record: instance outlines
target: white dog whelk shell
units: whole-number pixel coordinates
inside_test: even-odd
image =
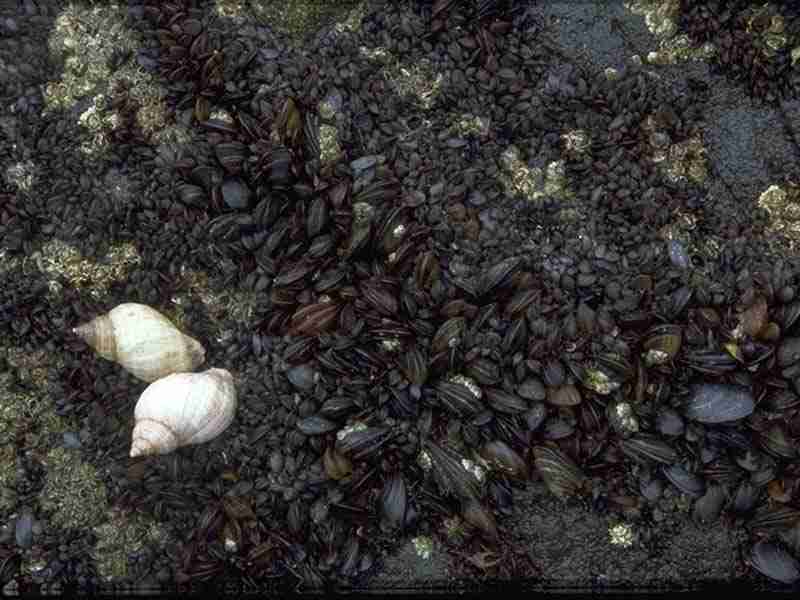
[[[131,457],[170,453],[178,447],[204,443],[220,435],[232,423],[237,405],[236,393],[232,376],[227,370],[213,368],[201,373],[176,373],[163,378],[149,385],[142,394],[135,408],[135,424],[132,436]]]
[[[205,361],[205,349],[198,341],[184,334],[159,312],[145,305],[134,303],[122,303],[107,313],[73,329],[73,333],[79,336],[103,358],[116,362],[137,378],[147,382],[152,382],[169,374],[192,371]]]

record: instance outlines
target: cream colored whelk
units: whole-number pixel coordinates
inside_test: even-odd
[[[202,365],[205,359],[205,350],[201,343],[178,330],[165,316],[148,306],[136,303],[122,303],[107,313],[73,329],[73,333],[80,337],[103,358],[116,362],[137,378],[149,383],[169,374],[192,371]]]
[[[167,376],[152,383],[144,390],[135,407],[134,416],[135,423],[132,436],[131,457],[170,453],[178,447],[205,443],[220,435],[231,423],[235,414],[237,403],[236,393],[231,373],[223,369],[213,368],[200,373],[178,373]]]

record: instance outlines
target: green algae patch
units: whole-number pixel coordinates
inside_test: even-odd
[[[0,444],[0,513],[11,512],[16,504],[16,496],[14,488],[16,479],[15,462],[15,453],[12,446]]]
[[[167,534],[157,523],[137,514],[127,514],[117,509],[112,509],[108,514],[108,521],[95,527],[93,531],[98,538],[93,553],[99,576],[107,583],[117,582],[128,577],[130,573],[128,559],[129,555],[141,551],[146,548],[156,549],[163,546],[167,539]]]
[[[218,16],[228,18],[252,15],[259,22],[287,36],[294,44],[300,44],[324,27],[334,24],[337,28],[350,29],[357,27],[363,14],[363,3],[353,0],[340,0],[336,2],[321,2],[314,0],[300,0],[288,2],[284,0],[218,0],[215,7]]]
[[[69,283],[78,288],[87,289],[93,297],[100,298],[114,282],[124,281],[131,269],[141,262],[141,258],[136,247],[130,243],[124,243],[112,246],[102,258],[94,260],[84,257],[77,249],[59,240],[48,241],[39,251],[32,254],[31,258],[42,273],[52,280],[57,280],[59,276],[64,277]]]
[[[97,525],[105,519],[105,512],[107,505],[107,497],[105,488],[96,470],[90,464],[82,462],[78,453],[60,448],[55,448],[47,454],[43,464],[46,469],[45,484],[40,496],[40,504],[42,509],[50,513],[50,520],[54,525],[63,529],[80,529]]]
[[[7,448],[12,447],[19,436],[29,448],[47,448],[52,445],[53,438],[70,429],[71,422],[56,415],[52,406],[47,378],[49,369],[58,369],[61,365],[60,361],[53,362],[53,357],[44,350],[30,352],[16,347],[0,347],[0,365],[4,362],[8,365],[9,371],[0,374],[0,392],[4,400],[0,404],[0,447]],[[2,472],[0,474],[0,486],[4,485]],[[0,471],[5,471],[1,465]]]

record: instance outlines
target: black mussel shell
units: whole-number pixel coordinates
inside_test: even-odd
[[[534,432],[539,428],[545,420],[547,416],[547,407],[541,402],[535,402],[530,409],[521,415],[530,432]]]
[[[180,199],[185,205],[197,208],[205,208],[207,201],[206,194],[203,188],[189,183],[180,185],[177,189]]]
[[[413,384],[422,385],[428,380],[428,361],[427,357],[422,349],[415,345],[408,349],[398,357],[398,365],[404,376]]]
[[[669,436],[679,436],[683,434],[685,429],[685,425],[681,416],[675,411],[670,408],[665,408],[656,415],[656,427],[661,434]]]
[[[753,396],[749,389],[741,386],[722,384],[700,384],[694,386],[690,397],[685,408],[685,413],[688,418],[703,423],[721,423],[739,420],[752,414],[755,407]]]
[[[767,452],[777,457],[791,460],[797,455],[797,449],[795,443],[790,437],[784,425],[776,422],[771,425],[767,430],[759,434],[758,439],[759,445]]]
[[[505,478],[494,476],[489,480],[489,496],[496,509],[502,514],[506,516],[511,516],[513,504],[513,495],[511,486]]]
[[[336,430],[339,426],[334,422],[329,420],[324,417],[316,415],[313,415],[297,421],[297,426],[300,431],[306,435],[312,436],[321,435]]]
[[[400,182],[394,179],[385,179],[374,182],[359,192],[354,199],[354,203],[365,203],[373,205],[393,205],[401,189]]]
[[[513,257],[504,260],[488,269],[479,281],[477,293],[482,296],[487,295],[510,280],[521,269],[522,263],[522,259],[518,257]]]
[[[233,141],[220,143],[215,146],[215,150],[217,158],[227,172],[233,174],[237,174],[241,171],[242,165],[246,157],[247,148],[243,143]]]
[[[754,545],[750,557],[750,564],[758,571],[771,579],[786,584],[792,584],[800,580],[800,563],[779,545],[762,539]]]
[[[245,210],[249,207],[252,194],[252,192],[246,183],[241,178],[235,177],[230,177],[222,181],[221,190],[222,199],[229,208],[236,210]]]
[[[434,355],[450,350],[460,345],[462,336],[466,326],[466,320],[462,317],[454,317],[444,322],[436,332],[431,343],[431,350]]]
[[[572,384],[566,384],[560,386],[547,388],[547,402],[556,406],[567,407],[578,406],[582,400],[579,388]]]
[[[334,303],[319,303],[306,306],[299,309],[292,314],[290,324],[289,335],[316,335],[327,329],[334,324],[339,313],[340,306]]]
[[[780,318],[782,329],[786,331],[790,330],[797,321],[798,317],[800,317],[800,301],[794,301],[784,306],[781,311]]]
[[[464,458],[454,451],[429,441],[425,446],[430,458],[432,469],[436,477],[436,481],[443,492],[448,493],[464,501],[476,500],[482,498],[482,491],[479,480],[464,467]]]
[[[526,320],[523,318],[517,318],[512,322],[505,335],[501,344],[501,348],[504,354],[512,354],[519,349],[523,348],[527,343],[528,337]]]
[[[387,427],[367,427],[363,429],[356,429],[345,433],[341,431],[337,435],[337,450],[343,454],[351,456],[356,461],[372,454],[385,443],[388,441],[391,433],[391,428]]]
[[[680,350],[683,338],[681,327],[677,325],[666,324],[656,326],[649,330],[643,343],[643,348],[645,351],[644,360],[649,365],[658,365],[666,363],[674,359]]]
[[[705,524],[709,524],[717,520],[722,510],[726,497],[726,491],[723,486],[716,484],[710,484],[707,489],[704,495],[696,501],[693,510],[693,516],[697,521]]]
[[[323,456],[323,466],[328,477],[336,481],[343,479],[350,475],[353,470],[352,462],[345,456],[334,448],[328,447]]]
[[[408,503],[406,485],[402,475],[399,473],[393,473],[386,481],[383,490],[381,500],[381,513],[387,524],[392,528],[403,528],[405,524],[406,514]]]
[[[361,284],[360,289],[365,300],[380,313],[385,316],[390,317],[396,315],[399,309],[399,303],[395,291],[384,285],[375,281],[366,281]]]
[[[471,388],[466,385],[458,382],[440,381],[435,387],[439,401],[446,409],[460,416],[469,418],[481,412],[484,408],[484,404]]]
[[[310,364],[302,364],[293,366],[286,371],[287,378],[298,390],[309,391],[314,388],[318,374]]]
[[[675,464],[663,468],[663,472],[667,479],[682,492],[690,496],[699,497],[705,493],[706,486],[704,480],[698,475],[690,473],[680,464]]]
[[[800,510],[789,506],[781,505],[777,506],[767,505],[762,505],[747,523],[747,528],[753,532],[764,535],[768,535],[788,529],[796,525],[800,520]]]
[[[346,416],[351,412],[358,409],[351,396],[335,396],[326,400],[320,409],[320,414],[329,419],[340,419]]]
[[[779,367],[784,368],[797,363],[800,358],[800,338],[796,337],[792,337],[784,339],[778,348],[777,353],[777,361]]]
[[[543,375],[545,384],[549,387],[557,387],[563,385],[566,380],[566,371],[562,362],[558,360],[552,360],[547,363]]]
[[[495,543],[499,540],[499,536],[495,519],[491,511],[477,499],[469,499],[464,501],[462,508],[462,515],[465,521],[474,527],[477,528],[483,537],[490,542]]]
[[[486,385],[494,385],[500,380],[500,369],[497,363],[487,358],[480,357],[471,361],[466,368],[466,375],[476,380],[479,384]]]
[[[518,395],[527,400],[534,401],[545,401],[547,394],[546,389],[542,382],[537,378],[534,377],[527,379],[520,384],[517,390]]]
[[[487,388],[485,392],[489,406],[495,411],[508,414],[518,414],[526,412],[530,407],[527,401],[515,394],[510,393],[498,388]]]
[[[652,461],[668,465],[674,463],[678,458],[677,453],[671,445],[653,435],[645,434],[637,434],[627,439],[621,441],[621,450],[627,456],[639,462],[645,462]]]
[[[494,468],[511,477],[521,479],[528,479],[527,467],[523,458],[514,450],[501,440],[493,440],[485,443],[480,452],[482,458]]]
[[[422,290],[428,291],[440,278],[440,273],[441,269],[438,258],[435,253],[431,251],[427,251],[419,256],[416,261],[414,274],[416,285]]]
[[[345,577],[351,577],[355,574],[360,556],[360,542],[357,536],[351,536],[343,550],[343,560],[339,570],[340,574]]]
[[[517,292],[506,304],[504,311],[507,317],[516,317],[514,316],[524,317],[524,315],[530,305],[539,299],[541,292],[537,289],[526,289]]]
[[[586,477],[575,463],[562,451],[555,448],[544,446],[533,447],[536,468],[543,478],[550,491],[558,497],[563,498],[580,493],[583,489],[586,481]]]
[[[306,229],[308,238],[313,238],[319,234],[327,227],[329,218],[328,211],[328,205],[326,197],[320,194],[311,201],[308,212],[306,224]]]
[[[566,438],[570,436],[574,433],[575,429],[574,425],[562,418],[554,416],[546,420],[542,433],[543,440],[558,440]]]

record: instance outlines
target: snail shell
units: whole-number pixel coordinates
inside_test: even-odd
[[[147,382],[152,382],[172,373],[193,371],[205,361],[205,350],[200,342],[184,334],[159,312],[145,305],[134,303],[122,303],[109,312],[73,329],[73,333],[80,337],[103,358],[116,362],[137,378]]]
[[[134,411],[135,424],[132,435],[131,457],[170,453],[179,447],[204,443],[216,437],[224,431],[233,420],[237,404],[236,393],[231,373],[223,369],[213,368],[200,373],[176,373],[158,380],[147,387],[139,398]]]

